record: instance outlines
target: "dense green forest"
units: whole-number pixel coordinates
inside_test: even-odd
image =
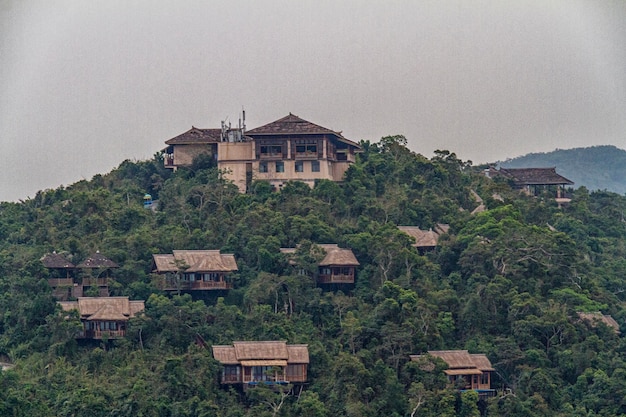
[[[614,146],[606,145],[583,148],[565,149],[558,149],[554,151],[545,153],[532,153],[501,162],[502,167],[509,168],[552,167],[557,167],[557,172],[574,182],[577,187],[584,186],[590,190],[606,190],[624,195],[626,191],[626,150],[620,149]]]
[[[188,169],[165,170],[159,154],[149,161],[124,162],[110,173],[63,188],[43,191],[22,203],[0,203],[0,355],[16,367],[0,372],[0,416],[306,416],[520,416],[626,416],[626,367],[624,338],[602,323],[594,326],[577,318],[578,311],[602,311],[624,324],[626,291],[626,196],[577,188],[570,204],[560,209],[549,196],[529,197],[511,189],[508,183],[491,180],[449,151],[438,151],[430,159],[409,150],[403,136],[392,136],[375,143],[361,142],[363,150],[341,184],[321,180],[312,189],[300,182],[289,183],[278,193],[266,183],[256,181],[247,195],[222,178],[210,159],[200,158]],[[122,266],[115,271],[111,294],[146,300],[145,315],[131,319],[127,338],[98,344],[75,341],[77,321],[60,312],[52,296],[40,258],[54,249],[78,260],[98,250]],[[310,345],[309,383],[300,396],[285,396],[283,391],[262,386],[244,392],[219,385],[220,366],[199,339],[209,346],[241,340],[283,340]],[[240,271],[233,277],[235,288],[223,297],[170,296],[159,291],[151,274],[152,253],[169,253],[175,249],[216,249],[235,254]],[[360,262],[355,286],[343,290],[320,290],[312,280],[296,274],[278,248],[312,243],[335,243],[352,249]],[[487,354],[496,371],[492,385],[499,390],[498,396],[478,404],[474,391],[461,394],[447,384],[440,365],[431,370],[409,361],[409,355],[439,349],[462,349]],[[427,229],[441,222],[451,226],[436,250],[419,255],[397,225],[412,225]],[[146,191],[158,199],[158,210],[144,210],[141,201]],[[471,190],[482,198],[487,210],[471,215],[478,204]]]

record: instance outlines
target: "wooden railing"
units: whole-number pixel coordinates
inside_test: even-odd
[[[196,281],[192,282],[186,281],[180,281],[179,283],[173,282],[165,282],[162,289],[167,291],[186,290],[228,290],[233,288],[233,284],[225,281]]]
[[[64,286],[73,286],[74,283],[72,278],[49,278],[48,281],[49,285],[53,287]]]
[[[332,275],[319,275],[318,282],[323,284],[338,283],[354,283],[354,275],[348,274],[338,274]]]
[[[191,289],[197,290],[206,289],[232,289],[232,284],[228,282],[224,281],[195,281],[190,283],[191,285]]]
[[[81,283],[85,286],[107,286],[108,284],[108,278],[83,278]]]
[[[85,337],[97,339],[101,339],[105,337],[108,338],[119,338],[125,336],[125,330],[89,330],[85,332]]]

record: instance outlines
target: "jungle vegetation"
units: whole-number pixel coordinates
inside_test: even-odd
[[[160,154],[147,161],[124,161],[112,172],[57,189],[40,191],[31,199],[17,203],[0,203],[0,356],[16,367],[0,372],[0,416],[199,416],[210,417],[263,416],[391,416],[626,416],[626,344],[623,336],[605,325],[580,321],[577,311],[600,311],[623,323],[626,319],[626,197],[606,191],[573,190],[572,202],[560,209],[548,194],[532,198],[481,175],[481,171],[445,149],[428,158],[409,150],[403,136],[388,136],[375,143],[362,142],[363,150],[341,184],[321,180],[312,188],[294,181],[275,193],[267,183],[255,182],[249,193],[239,194],[210,161],[200,158],[189,169],[165,170]],[[41,255],[55,250],[79,261],[97,249],[122,267],[115,271],[111,294],[146,300],[145,315],[131,320],[127,338],[99,343],[78,342],[74,337],[79,323],[59,310],[46,280],[49,272],[40,262]],[[245,392],[219,385],[220,367],[207,347],[237,340],[283,340],[310,345],[309,383],[300,396],[262,386]],[[175,249],[216,249],[235,254],[240,269],[233,279],[235,288],[222,296],[168,295],[158,290],[151,272],[152,253],[170,253]],[[423,370],[407,356],[437,349],[462,349],[487,354],[496,370],[492,386],[500,391],[494,399],[478,403],[474,392],[460,393],[447,384],[440,365],[434,370]],[[354,287],[322,290],[313,280],[296,274],[278,248],[332,242],[352,249],[360,263]],[[414,225],[427,230],[441,222],[451,226],[436,250],[419,254],[397,225]],[[158,199],[158,210],[145,210],[141,204],[145,192]],[[486,211],[470,214],[478,205],[471,189],[483,199]]]

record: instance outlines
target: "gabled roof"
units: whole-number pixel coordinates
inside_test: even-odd
[[[107,320],[112,321],[125,321],[134,316],[145,309],[144,300],[131,301],[128,297],[79,297],[77,301],[58,301],[63,311],[78,310],[82,319],[87,321],[96,320],[103,321]]]
[[[285,341],[271,341],[251,342],[239,341],[233,343],[237,359],[240,360],[268,359],[279,359],[288,360],[288,353],[287,346]]]
[[[337,244],[315,244],[324,250],[325,257],[320,261],[319,266],[358,266],[360,264],[353,253],[351,249],[339,248]],[[291,255],[296,253],[297,248],[280,248],[280,252],[284,254]],[[294,265],[295,263],[293,259],[290,259],[290,264]]]
[[[285,135],[331,135],[343,142],[351,145],[357,148],[360,148],[358,144],[350,140],[343,137],[341,132],[337,132],[310,122],[290,113],[289,115],[275,121],[248,131],[246,131],[246,135],[254,138],[260,136]]]
[[[415,226],[398,226],[398,229],[405,233],[414,239],[415,242],[412,246],[419,248],[432,247],[436,247],[438,242],[439,235],[431,229],[432,230],[426,231],[422,231],[419,227]]]
[[[443,350],[441,351],[428,351],[429,355],[440,358],[446,362],[449,368],[444,371],[447,375],[460,375],[479,374],[488,371],[495,371],[486,355],[482,354],[469,354],[467,350]],[[417,360],[423,357],[423,355],[411,355],[411,360]]]
[[[508,178],[512,179],[515,184],[519,186],[526,185],[573,185],[574,182],[556,173],[556,167],[551,167],[547,168],[501,168],[497,171],[491,171],[491,173],[495,173],[503,175]]]
[[[213,345],[213,357],[221,363],[226,365],[241,364],[244,366],[285,366],[289,363],[296,363],[300,364],[309,363],[308,345],[304,344],[287,345],[285,341],[237,341],[230,345]]]
[[[70,269],[75,268],[75,265],[69,261],[63,256],[54,252],[45,254],[40,260],[46,268],[57,268]]]
[[[118,264],[117,264],[101,254],[98,250],[97,252],[93,254],[78,265],[78,268],[119,268]]]
[[[620,333],[620,327],[616,320],[610,315],[604,315],[598,311],[596,312],[579,312],[577,313],[580,318],[588,322],[594,327],[597,323],[603,323],[607,326],[614,329],[615,333]]]
[[[191,129],[177,136],[164,142],[168,145],[197,144],[217,143],[221,141],[222,130],[218,128],[204,129],[193,127]]]
[[[335,244],[318,244],[324,250],[326,254],[324,258],[320,261],[319,266],[356,266],[360,265],[360,264],[353,253],[351,249],[340,248]]]
[[[398,229],[413,238],[416,242],[411,246],[419,248],[433,248],[437,246],[440,234],[447,233],[449,229],[449,225],[445,224],[437,224],[434,231],[431,229],[427,231],[422,230],[416,226],[398,226]]]
[[[168,254],[153,254],[154,270],[159,273],[172,272],[178,272],[180,267],[186,272],[190,273],[197,272],[229,272],[238,270],[238,268],[233,254],[221,254],[219,250],[174,250],[172,255]]]

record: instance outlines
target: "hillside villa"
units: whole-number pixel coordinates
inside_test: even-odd
[[[174,250],[172,254],[153,254],[153,272],[161,276],[159,287],[165,291],[191,291],[224,290],[232,289],[232,284],[228,279],[229,274],[238,270],[237,264],[233,254],[221,254],[219,250]]]
[[[260,383],[276,384],[303,383],[307,381],[307,369],[309,362],[308,344],[297,344],[289,345],[284,341],[237,341],[230,345],[214,345],[212,349],[214,358],[223,366],[221,378],[221,384],[243,384],[252,385]]]
[[[213,158],[226,177],[234,182],[241,192],[245,192],[253,180],[267,180],[278,190],[287,181],[299,180],[313,186],[316,180],[323,179],[334,181],[341,181],[350,164],[354,163],[356,154],[362,150],[357,143],[343,137],[342,133],[312,123],[290,113],[289,115],[270,123],[251,130],[245,130],[245,116],[243,125],[237,128],[230,128],[223,125],[221,129],[201,129],[195,127],[165,142],[167,146],[164,151],[164,162],[166,167],[174,169],[183,166],[189,166],[198,155],[206,154]]]
[[[110,339],[124,337],[126,333],[127,325],[129,319],[144,311],[144,300],[132,301],[127,297],[79,297],[77,301],[57,301],[63,311],[68,311],[77,310],[79,314],[83,329],[76,338],[85,339]]]

